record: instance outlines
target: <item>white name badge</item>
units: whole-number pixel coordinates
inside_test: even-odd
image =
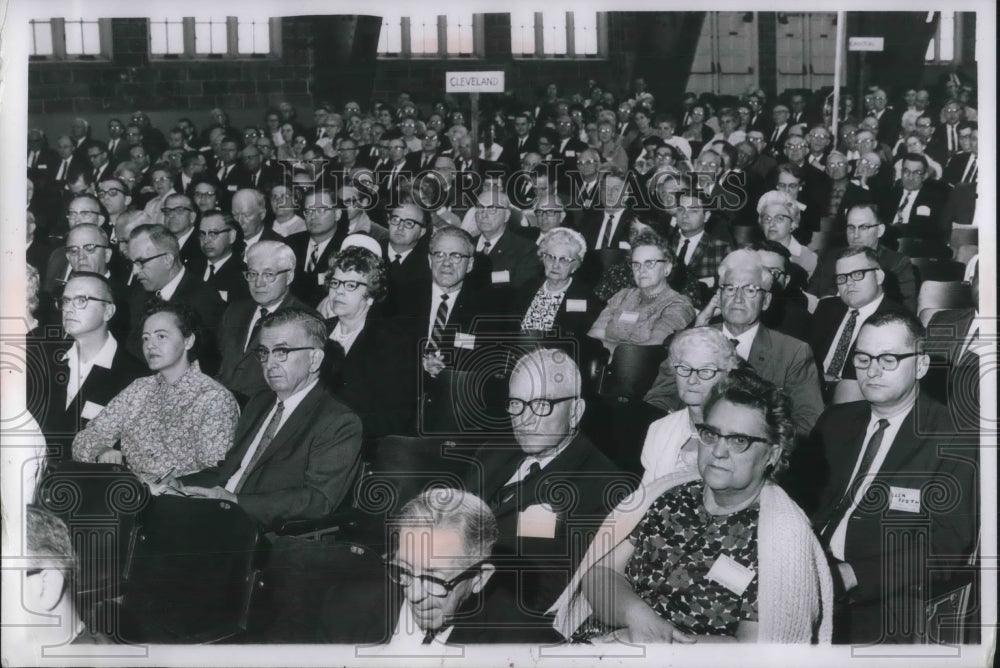
[[[228,302],[228,291],[221,290],[217,292],[220,296],[220,297],[224,302]]]
[[[558,515],[552,509],[548,504],[536,504],[528,507],[518,514],[517,537],[544,538],[554,538]]]
[[[475,346],[475,336],[473,335],[460,332],[456,332],[454,342],[455,347],[472,350]]]
[[[566,299],[566,308],[567,312],[587,312],[587,304],[586,300],[580,299]]]
[[[917,212],[916,210],[917,215],[922,216],[928,216],[932,214],[929,207],[925,205],[917,206]]]
[[[708,579],[713,580],[741,597],[756,574],[753,570],[737,562],[727,555],[720,555],[716,560],[707,575]]]
[[[704,284],[710,288],[714,287],[716,283],[716,279],[713,275],[709,277],[703,277],[698,279],[698,281]]]
[[[327,275],[328,272],[322,272],[317,274],[317,284],[321,286],[325,284]]]
[[[574,150],[567,150],[565,153],[565,157],[576,157],[576,151]]]
[[[89,420],[94,419],[105,407],[90,401],[86,401],[81,412],[81,418]]]
[[[630,243],[626,241],[620,241],[618,244],[618,248],[624,250],[630,250],[631,248]]]
[[[629,311],[625,311],[620,314],[619,319],[621,322],[628,323],[637,323],[639,314],[637,312]]]
[[[41,164],[36,166],[36,169],[42,170],[46,170],[48,169],[48,165],[44,164]]]
[[[500,271],[496,271],[492,272],[491,277],[491,282],[494,284],[501,284],[510,282],[510,275],[508,270],[504,270]]]
[[[906,488],[890,486],[890,510],[900,511],[914,513],[921,513],[920,493],[919,489]]]
[[[238,190],[238,186],[236,185],[229,185],[227,189],[231,192],[235,192]]]

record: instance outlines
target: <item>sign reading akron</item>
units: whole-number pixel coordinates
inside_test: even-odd
[[[501,71],[463,71],[459,72],[446,72],[446,93],[503,93],[505,84],[505,73]]]

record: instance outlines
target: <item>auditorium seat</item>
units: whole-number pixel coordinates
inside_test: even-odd
[[[960,262],[953,260],[934,257],[911,257],[918,284],[927,281],[961,281],[965,273],[965,266]]]
[[[969,226],[953,225],[949,245],[956,254],[962,246],[971,245],[978,245],[978,227]]]
[[[926,309],[966,308],[973,305],[972,293],[970,284],[962,281],[942,281],[931,280],[922,282],[918,295],[917,305],[918,313],[922,313]]]
[[[902,237],[898,239],[898,252],[912,259],[921,258],[944,258],[951,255],[950,250],[939,243],[917,238]]]

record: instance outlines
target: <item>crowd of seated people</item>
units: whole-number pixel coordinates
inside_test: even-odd
[[[49,469],[65,461],[118,465],[143,478],[154,494],[206,498],[238,505],[268,533],[293,520],[321,520],[351,501],[353,484],[385,436],[428,437],[474,445],[464,496],[452,505],[427,495],[404,507],[401,518],[429,528],[456,557],[439,568],[400,543],[386,553],[388,579],[379,588],[400,606],[367,597],[388,619],[349,625],[327,600],[316,640],[432,644],[460,641],[687,642],[910,642],[898,619],[924,594],[921,565],[887,582],[885,562],[916,557],[878,534],[880,523],[917,513],[930,524],[932,553],[967,559],[977,542],[976,451],[979,405],[969,390],[979,355],[976,301],[957,312],[917,313],[921,277],[904,251],[919,242],[945,256],[965,198],[975,195],[978,130],[969,100],[908,90],[893,109],[883,88],[872,86],[859,110],[847,96],[836,133],[826,99],[791,90],[770,102],[761,90],[730,98],[687,94],[677,102],[654,99],[640,79],[621,99],[599,86],[565,98],[505,99],[483,113],[476,138],[451,100],[318,104],[308,127],[288,102],[264,112],[260,124],[236,129],[223,109],[212,109],[201,132],[187,115],[158,130],[142,111],[108,121],[106,140],[81,118],[49,148],[44,132],[28,131],[28,262],[33,273],[28,351],[39,372],[28,377],[30,407],[47,440]],[[648,384],[610,402],[595,401],[597,359],[616,356],[624,345],[661,349]],[[480,633],[460,615],[482,596],[487,620],[515,620],[546,634]],[[636,405],[643,407],[639,443],[587,426]],[[945,507],[920,494],[947,479],[957,485],[956,502]],[[605,517],[618,531],[613,543],[586,543]],[[877,482],[891,498],[874,510],[862,497]],[[964,459],[938,455],[943,442],[965,450]],[[403,622],[432,633],[400,635]]]

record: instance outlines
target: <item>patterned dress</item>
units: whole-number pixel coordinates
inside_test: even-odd
[[[565,296],[565,291],[557,292],[547,292],[543,286],[536,293],[522,321],[521,326],[521,331],[550,331],[553,327],[554,321]]]

